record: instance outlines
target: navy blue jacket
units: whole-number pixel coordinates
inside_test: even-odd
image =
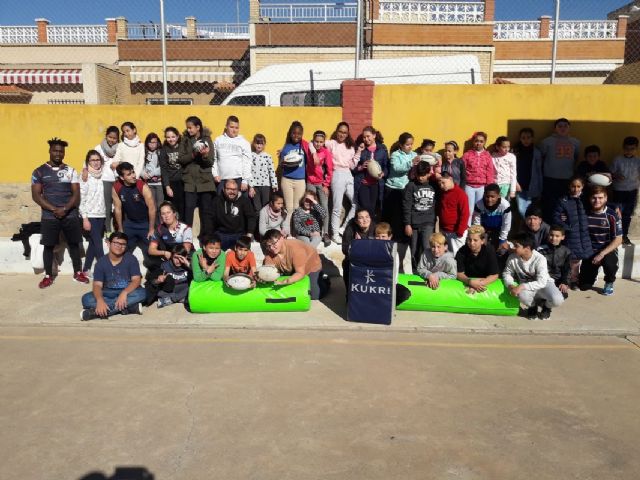
[[[556,207],[553,218],[553,223],[561,225],[565,228],[566,232],[565,244],[571,251],[573,258],[580,259],[587,259],[594,255],[588,228],[587,212],[582,197],[576,197],[566,196],[561,198]]]
[[[389,172],[389,156],[387,148],[384,144],[376,143],[376,149],[374,152],[374,158],[379,164],[384,174],[383,178],[379,180],[379,198],[378,203],[380,208],[382,209],[384,193],[384,184]],[[359,171],[357,167],[363,164],[371,158],[371,153],[365,148],[356,167],[352,172],[354,179],[354,198],[357,198],[357,193],[363,179],[367,173],[366,169]]]

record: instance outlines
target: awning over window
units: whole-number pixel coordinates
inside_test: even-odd
[[[82,73],[80,69],[8,69],[6,70],[0,70],[0,84],[82,84]]]
[[[221,82],[232,82],[235,75],[233,71],[218,67],[195,66],[191,67],[183,66],[179,67],[168,67],[167,78],[168,82],[197,82],[202,83],[206,82],[210,83]],[[162,68],[155,66],[143,67],[132,67],[130,73],[130,78],[131,82],[162,82]]]

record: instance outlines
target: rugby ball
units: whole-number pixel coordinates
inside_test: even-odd
[[[199,153],[205,148],[207,147],[207,143],[201,140],[197,140],[193,145],[193,150]]]
[[[283,163],[288,166],[296,166],[300,165],[303,160],[303,155],[298,152],[294,151],[292,151],[285,155],[283,159]]]
[[[250,289],[252,286],[253,281],[251,277],[243,273],[240,273],[229,276],[225,284],[230,288],[237,291],[244,291]]]
[[[437,164],[438,162],[436,157],[432,155],[428,154],[423,154],[419,156],[419,161],[428,163],[429,165],[433,166]]]
[[[380,164],[375,160],[372,159],[368,161],[367,170],[368,174],[372,177],[377,179],[382,172],[382,170]]]
[[[612,182],[611,178],[607,175],[599,173],[597,173],[588,177],[588,182],[593,185],[596,185],[605,187],[610,186]]]
[[[263,265],[257,269],[257,275],[260,280],[264,282],[272,282],[276,280],[280,277],[280,274],[276,267],[271,265]]]

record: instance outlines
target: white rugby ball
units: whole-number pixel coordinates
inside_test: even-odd
[[[438,162],[436,157],[432,155],[428,154],[423,154],[419,156],[419,161],[428,163],[429,165],[433,166],[437,164]]]
[[[292,151],[285,155],[283,159],[283,163],[289,166],[295,166],[300,165],[303,160],[303,155],[295,151]]]
[[[588,182],[593,185],[596,185],[605,187],[610,186],[612,182],[611,178],[607,175],[599,173],[597,173],[588,177]]]
[[[374,161],[373,159],[368,161],[367,171],[370,176],[374,178],[378,178],[382,171],[380,164],[375,160]]]
[[[230,276],[226,281],[226,285],[233,290],[242,291],[250,289],[252,285],[252,278],[248,275],[242,273],[238,273]]]
[[[276,280],[280,277],[280,274],[276,267],[272,265],[263,265],[257,269],[257,275],[260,280],[264,282],[272,282]]]
[[[193,150],[199,153],[200,152],[207,146],[206,142],[205,142],[201,140],[197,140],[193,145]]]

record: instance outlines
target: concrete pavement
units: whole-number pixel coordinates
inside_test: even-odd
[[[634,479],[640,467],[637,446],[640,428],[637,412],[637,396],[640,389],[640,348],[623,338],[572,336],[447,335],[389,332],[254,331],[150,328],[10,327],[2,325],[0,331],[1,388],[0,393],[0,460],[3,478],[54,479],[79,479],[90,472],[105,472],[109,477],[117,466],[146,467],[158,480],[205,479],[464,479]]]
[[[50,289],[40,290],[36,287],[40,277],[34,275],[0,274],[0,290],[6,300],[0,303],[0,325],[45,325],[82,326],[86,328],[123,327],[226,328],[255,329],[303,329],[452,332],[617,335],[640,335],[640,283],[636,280],[617,280],[614,297],[603,297],[595,291],[573,292],[563,306],[553,311],[552,319],[545,321],[532,321],[519,317],[502,317],[422,312],[396,312],[391,327],[347,322],[342,278],[332,278],[332,291],[326,299],[313,302],[310,312],[284,313],[207,314],[192,314],[185,311],[181,305],[175,305],[159,310],[154,306],[145,309],[143,316],[116,316],[109,319],[80,323],[80,298],[90,287],[73,282],[70,276],[61,275]]]

